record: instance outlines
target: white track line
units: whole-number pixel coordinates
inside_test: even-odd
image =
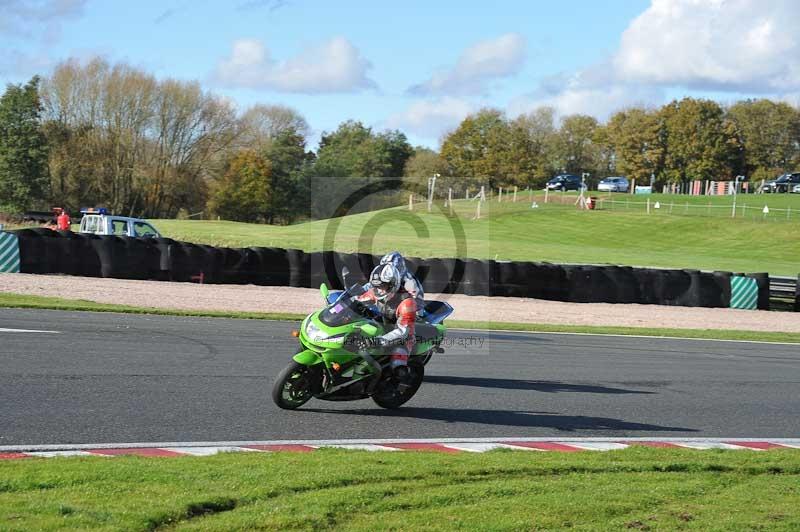
[[[558,440],[552,443],[556,443],[570,446],[585,450],[599,451],[618,450],[627,448],[629,445],[621,443],[613,442],[583,441],[579,442]]]
[[[196,456],[208,456],[217,454],[223,452],[259,452],[255,449],[244,448],[236,446],[209,446],[197,447],[187,446],[185,447],[158,447],[158,448],[177,453]]]
[[[354,450],[377,451],[399,451],[400,449],[378,445],[370,444],[334,444],[330,445],[326,445],[314,446],[320,448],[328,448],[345,449]]]
[[[13,328],[0,328],[0,333],[32,333],[55,334],[60,334],[60,331],[44,330],[15,329]]]
[[[730,449],[737,450],[741,449],[760,450],[730,444],[721,442],[674,442],[682,447],[701,450],[718,449]]]
[[[55,457],[78,456],[99,456],[88,452],[77,450],[66,450],[62,451],[56,451],[34,452],[30,452],[24,453],[32,456],[45,457]]]

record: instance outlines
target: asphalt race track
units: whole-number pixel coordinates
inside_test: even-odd
[[[360,438],[537,437],[800,437],[800,346],[553,334],[451,332],[452,345],[428,365],[425,383],[414,399],[399,411],[383,411],[370,400],[342,403],[313,400],[294,413],[279,410],[270,400],[271,379],[288,361],[297,341],[289,335],[296,323],[50,311],[0,309],[0,445],[124,442],[169,442]]]

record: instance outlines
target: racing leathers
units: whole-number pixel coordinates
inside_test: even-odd
[[[416,298],[404,290],[400,290],[390,299],[383,301],[377,297],[372,288],[357,299],[361,301],[376,305],[381,314],[385,326],[393,325],[393,328],[381,336],[371,339],[374,346],[385,346],[390,348],[390,360],[393,368],[407,365],[410,354],[414,353],[416,340],[415,335],[415,323],[417,312]]]

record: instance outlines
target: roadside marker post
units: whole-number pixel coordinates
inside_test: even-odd
[[[731,279],[731,295],[730,308],[750,310],[756,310],[758,302],[758,287],[757,280],[751,277],[739,276],[733,276]]]
[[[20,258],[18,237],[14,234],[0,231],[0,272],[7,273],[20,273]]]

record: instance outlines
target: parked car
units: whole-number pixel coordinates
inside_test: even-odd
[[[795,185],[800,184],[800,172],[797,173],[785,174],[773,180],[767,181],[764,184],[763,191],[769,193],[786,193],[792,191]]]
[[[624,177],[609,177],[604,179],[599,182],[598,187],[598,191],[619,192],[627,192],[629,189],[629,181]]]
[[[162,236],[151,224],[144,220],[135,218],[109,215],[105,208],[90,208],[81,210],[83,217],[80,223],[80,232],[84,233],[102,235],[113,235],[135,237],[141,237],[158,238]]]
[[[563,174],[555,177],[548,181],[545,188],[549,190],[559,190],[563,191],[570,190],[579,190],[583,184],[580,176],[569,174]]]
[[[798,184],[793,187],[791,192],[794,193],[800,193],[800,184]]]

